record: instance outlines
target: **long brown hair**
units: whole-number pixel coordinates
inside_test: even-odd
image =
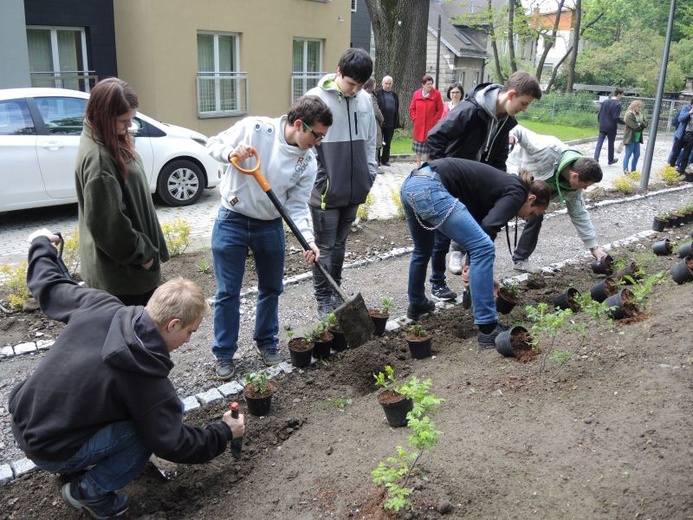
[[[518,175],[525,186],[529,189],[529,193],[535,195],[536,198],[532,206],[536,206],[546,208],[548,207],[551,197],[551,190],[547,183],[541,180],[534,179],[532,174],[527,169],[520,169]]]
[[[116,119],[139,106],[137,94],[127,83],[117,78],[113,77],[100,81],[91,91],[89,100],[86,109],[86,118],[104,147],[114,159],[123,178],[127,181],[127,171],[126,160],[133,160],[135,156],[135,149],[130,133],[126,132],[122,135],[118,135],[116,131]]]

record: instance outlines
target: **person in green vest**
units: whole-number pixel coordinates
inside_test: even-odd
[[[584,189],[602,180],[602,170],[597,160],[583,156],[580,152],[571,149],[559,139],[553,136],[537,134],[519,125],[512,129],[509,135],[510,145],[514,147],[507,162],[509,172],[518,171],[521,167],[533,173],[535,179],[543,180],[550,186],[553,199],[565,207],[579,237],[597,261],[607,254],[598,247],[598,240],[582,195]],[[524,228],[512,257],[515,270],[532,273],[541,270],[528,260],[536,248],[543,220],[543,215],[538,215],[526,221]]]

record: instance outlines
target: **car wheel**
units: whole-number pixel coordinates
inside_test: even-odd
[[[199,200],[203,193],[205,185],[205,177],[200,167],[196,164],[187,160],[175,160],[166,165],[160,172],[157,183],[157,193],[164,203],[171,206],[184,206],[193,204]]]

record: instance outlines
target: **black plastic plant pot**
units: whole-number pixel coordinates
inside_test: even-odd
[[[347,340],[345,334],[340,330],[335,330],[331,328],[329,330],[333,337],[331,347],[334,351],[339,352],[346,350],[348,347]]]
[[[610,296],[617,292],[617,286],[613,278],[607,277],[599,283],[594,285],[591,289],[590,294],[592,299],[598,302],[603,302]]]
[[[260,417],[268,415],[270,411],[273,392],[273,387],[268,395],[252,395],[248,390],[247,385],[243,395],[246,401],[248,412],[251,415]]]
[[[638,315],[640,311],[633,299],[633,294],[631,290],[627,288],[623,288],[618,293],[606,298],[605,305],[609,308],[608,313],[611,318],[615,320],[620,320]]]
[[[603,274],[609,277],[613,272],[613,258],[607,254],[598,261],[593,261],[590,266],[594,274]]]
[[[378,400],[382,407],[388,423],[391,427],[402,427],[407,425],[407,415],[413,408],[413,401],[401,394],[390,391],[383,391],[378,396]]]
[[[508,330],[497,335],[495,341],[496,350],[505,357],[518,357],[519,351],[525,351],[532,350],[532,344],[533,340],[527,329],[519,325],[512,327]]]
[[[431,348],[432,340],[431,336],[426,338],[422,338],[419,340],[415,340],[407,339],[407,341],[410,353],[413,359],[423,359],[431,356]]]
[[[656,242],[652,245],[652,249],[655,255],[662,256],[666,256],[671,254],[673,250],[673,245],[669,239],[665,239],[660,241]]]
[[[324,334],[324,338],[314,340],[313,355],[316,359],[323,359],[329,357],[332,346],[333,339],[333,335],[330,333]],[[329,339],[326,337],[329,336]]]
[[[389,314],[387,315],[376,313],[376,311],[372,311],[370,314],[372,321],[374,325],[374,329],[373,336],[381,336],[384,334],[389,316]]]
[[[505,314],[509,314],[518,303],[518,298],[510,294],[501,287],[495,300],[497,313]]]
[[[566,290],[566,292],[560,294],[553,297],[551,301],[554,306],[559,309],[569,309],[577,313],[580,309],[580,305],[579,301],[580,293],[577,289],[571,287]]]
[[[292,365],[297,368],[302,368],[310,365],[313,353],[313,345],[303,338],[295,338],[290,340],[288,346]]]
[[[693,256],[693,242],[689,243],[688,243],[681,245],[678,251],[678,257],[682,259],[687,257],[689,256]]]
[[[658,217],[654,217],[653,223],[652,227],[653,231],[660,232],[664,231],[667,226],[669,220]]]
[[[670,269],[670,273],[675,282],[680,285],[693,281],[693,256],[688,256],[682,260],[672,268]]]

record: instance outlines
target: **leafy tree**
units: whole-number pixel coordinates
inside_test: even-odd
[[[375,61],[375,78],[382,78],[385,74],[393,77],[394,84],[400,98],[400,119],[402,123],[409,121],[408,109],[410,100],[414,91],[421,86],[421,78],[426,72],[426,48],[428,29],[429,0],[365,0],[370,14],[374,36],[376,52]]]

